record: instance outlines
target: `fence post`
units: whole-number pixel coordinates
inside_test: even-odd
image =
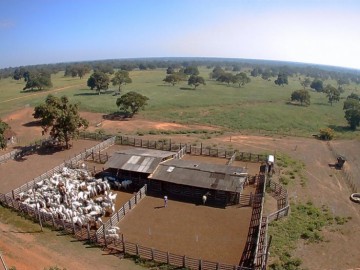
[[[203,264],[202,259],[199,259],[199,264],[198,269],[201,270],[202,270],[202,266]]]
[[[167,263],[168,265],[170,260],[169,259],[169,252],[167,252]]]
[[[216,265],[216,270],[220,270],[220,265],[218,261]]]
[[[186,257],[184,254],[183,259],[183,268],[186,268]]]
[[[91,240],[90,235],[90,230],[89,221],[87,224],[87,230],[88,242],[92,241]]]
[[[132,207],[131,204],[131,200],[128,201],[129,205],[129,211]]]
[[[119,211],[117,211],[117,221],[119,222],[120,221],[119,216]]]
[[[135,206],[138,202],[137,201],[137,193],[135,193]]]
[[[139,255],[139,248],[137,243],[136,246],[136,255]]]
[[[155,249],[151,248],[151,260],[154,260],[154,250]]]
[[[15,199],[14,190],[12,190],[12,198]]]
[[[125,246],[124,236],[122,233],[121,238],[121,239],[123,247],[123,253],[125,254],[126,253]]]
[[[125,208],[125,206],[124,208],[125,204],[122,208],[123,208],[123,215],[125,216],[126,213]]]
[[[103,226],[103,233],[104,239],[105,247],[107,247],[107,242],[105,228],[105,224],[101,225]]]

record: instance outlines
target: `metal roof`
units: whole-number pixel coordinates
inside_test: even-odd
[[[247,176],[247,171],[245,168],[215,164],[200,163],[195,161],[174,159],[163,162],[159,165],[154,173],[149,176],[149,178],[179,184],[217,190],[237,192],[241,192]]]
[[[156,168],[160,162],[167,158],[170,158],[177,153],[157,150],[147,149],[137,149],[133,148],[135,149],[130,149],[117,152],[113,154],[105,164],[105,167],[143,173],[152,173]]]

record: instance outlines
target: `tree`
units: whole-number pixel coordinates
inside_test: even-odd
[[[197,67],[195,66],[189,66],[184,69],[184,73],[187,75],[196,75],[194,76],[199,75],[199,71]]]
[[[327,98],[328,96],[328,101],[331,105],[332,107],[333,102],[336,102],[340,100],[340,90],[336,88],[329,84],[328,84],[323,91],[326,93]]]
[[[49,132],[51,138],[55,141],[59,142],[60,144],[65,143],[66,148],[68,149],[70,140],[77,137],[81,129],[86,129],[88,126],[88,121],[85,119],[80,117],[78,109],[78,104],[71,104],[66,96],[59,98],[52,95],[48,95],[46,99],[44,104],[39,105],[35,107],[33,115],[35,119],[40,119],[44,134]]]
[[[116,104],[119,108],[119,109],[124,111],[128,114],[130,114],[130,118],[131,117],[141,109],[143,109],[147,104],[147,100],[148,102],[149,98],[138,93],[133,91],[132,91],[123,95],[119,98],[117,99]]]
[[[217,81],[221,82],[225,83],[224,82],[228,84],[229,85],[232,81],[232,83],[236,83],[237,82],[234,75],[231,73],[226,72],[225,74],[225,72],[219,76],[216,80]]]
[[[237,74],[236,73],[234,80],[237,84],[238,82],[239,87],[241,87],[248,83],[250,83],[251,79],[245,74],[247,73],[242,72]]]
[[[344,111],[345,109],[345,118],[347,121],[351,129],[354,130],[360,125],[360,104],[359,99],[356,98],[357,95],[355,94],[350,94],[344,103],[343,108]]]
[[[179,82],[181,81],[181,77],[177,74],[172,74],[168,75],[164,78],[166,79],[163,79],[164,82],[172,84],[173,86]]]
[[[305,79],[300,81],[300,84],[303,86],[304,90],[308,87],[310,86],[311,82],[309,78],[305,78]]]
[[[174,68],[169,66],[167,69],[166,74],[174,74],[175,72]]]
[[[8,124],[4,122],[0,119],[0,148],[2,149],[6,148],[7,144],[7,140],[4,135],[5,131],[10,128]]]
[[[323,90],[323,81],[319,79],[314,79],[311,84],[310,87],[318,92],[322,92]]]
[[[104,90],[108,89],[109,84],[110,80],[108,76],[108,75],[103,72],[99,71],[95,71],[89,78],[87,82],[87,86],[91,88],[92,91],[95,87],[98,92],[99,96],[101,92],[101,90],[105,89]]]
[[[65,76],[77,77],[78,76],[81,80],[85,74],[89,73],[91,69],[89,66],[80,64],[78,64],[74,65],[66,66],[65,72],[64,75]]]
[[[296,101],[301,103],[301,105],[305,104],[306,105],[310,105],[310,95],[308,91],[306,90],[295,90],[291,95],[291,101]]]
[[[192,75],[191,75],[188,81],[188,85],[194,85],[194,89],[201,84],[206,85],[204,78],[200,76]]]
[[[122,85],[126,85],[127,84],[132,83],[132,79],[129,76],[129,72],[125,70],[121,70],[116,72],[114,78],[111,79],[112,83],[115,87],[117,85],[119,86],[118,90],[118,94],[119,92],[120,94]]]
[[[225,71],[220,67],[222,66],[216,66],[213,70],[211,74],[210,72],[210,78],[213,79],[218,79],[221,75],[225,73]]]
[[[276,85],[283,86],[285,85],[283,84],[288,84],[288,76],[284,73],[279,73],[278,76],[278,78],[274,81]]]
[[[34,90],[34,88],[37,88],[37,90],[42,90],[45,88],[51,88],[52,86],[51,78],[51,74],[45,71],[34,71],[30,72],[26,72],[24,73],[24,77],[26,81],[26,86],[22,89],[25,91],[28,89]]]

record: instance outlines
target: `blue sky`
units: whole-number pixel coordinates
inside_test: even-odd
[[[360,69],[360,0],[318,0],[308,1],[292,0],[132,0],[17,0],[0,0],[0,68],[14,66],[88,60],[148,57],[219,57],[242,58],[294,61],[356,68]]]

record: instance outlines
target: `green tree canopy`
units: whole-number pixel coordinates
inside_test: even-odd
[[[331,105],[332,107],[333,102],[336,102],[340,100],[340,90],[336,88],[329,84],[323,90],[327,97],[328,97],[328,101]]]
[[[195,66],[189,66],[184,69],[184,73],[187,75],[199,75],[199,71],[197,67]]]
[[[301,105],[305,104],[306,105],[310,105],[310,95],[308,91],[306,90],[297,90],[293,92],[292,91],[291,97],[291,101],[296,101],[301,103]]]
[[[141,109],[143,109],[147,104],[147,100],[148,102],[149,98],[138,93],[133,91],[132,91],[123,95],[119,98],[117,99],[116,104],[119,108],[120,110],[124,111],[132,117],[135,114]]]
[[[122,92],[121,91],[121,88],[122,86],[127,84],[132,83],[132,79],[129,76],[129,72],[125,70],[121,70],[116,72],[114,78],[111,79],[112,83],[114,86],[118,85],[118,93]]]
[[[227,83],[229,85],[231,83],[235,83],[237,82],[235,76],[231,73],[227,72],[225,72],[223,73],[215,80],[220,82]]]
[[[87,86],[91,88],[92,91],[95,88],[98,92],[99,96],[101,91],[102,90],[107,90],[110,82],[110,80],[107,74],[103,72],[99,71],[95,71],[89,78],[87,82]]]
[[[285,85],[283,84],[288,84],[288,76],[284,73],[279,73],[278,76],[278,78],[274,81],[276,85],[283,86]]]
[[[174,74],[175,72],[174,68],[170,66],[167,68],[166,74]]]
[[[200,76],[192,75],[191,75],[188,81],[188,85],[193,85],[195,90],[196,88],[197,87],[201,84],[206,85],[204,78]]]
[[[311,82],[311,81],[308,77],[306,78],[305,79],[300,81],[300,84],[303,86],[304,90],[308,87],[310,86]]]
[[[35,107],[33,116],[37,119],[40,119],[44,134],[49,132],[51,138],[56,141],[60,143],[65,143],[66,148],[69,148],[69,144],[70,140],[77,137],[81,129],[86,129],[88,126],[88,121],[85,119],[80,117],[78,109],[78,104],[71,104],[66,96],[59,98],[52,95],[48,95],[46,99],[44,104],[39,105]]]
[[[172,84],[173,86],[179,82],[181,81],[181,76],[180,78],[179,74],[175,73],[173,74],[167,75],[163,81],[167,83]]]
[[[322,92],[323,90],[323,81],[319,79],[314,79],[311,84],[310,87],[318,92]]]
[[[241,87],[245,85],[246,84],[251,82],[251,80],[247,75],[246,73],[242,72],[239,73],[234,76],[234,80],[232,80],[236,83],[238,83],[239,87]]]
[[[26,86],[22,89],[25,91],[29,89],[33,91],[36,87],[37,90],[42,90],[47,88],[51,88],[53,86],[51,80],[51,74],[45,71],[32,71],[30,72],[25,72],[24,74],[24,78],[26,82]]]
[[[82,79],[84,75],[90,72],[91,68],[90,66],[81,64],[77,64],[73,65],[70,65],[66,66],[64,76],[78,77],[81,79]]]
[[[215,80],[219,78],[221,75],[225,73],[224,69],[221,66],[217,65],[210,74],[210,78],[212,79],[216,79]]]
[[[345,118],[347,121],[351,129],[354,130],[360,125],[360,100],[358,95],[353,93],[352,94],[348,96],[344,103],[343,108],[345,112]]]
[[[5,131],[10,128],[8,124],[4,122],[0,119],[0,148],[2,149],[6,148],[7,142],[7,141],[4,135]]]

